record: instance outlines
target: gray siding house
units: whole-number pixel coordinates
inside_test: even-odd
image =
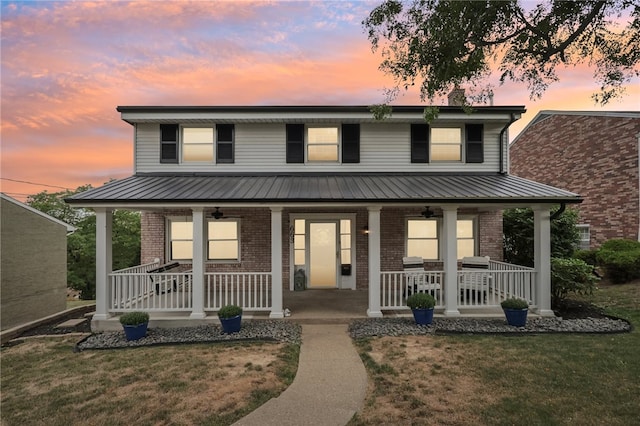
[[[1,326],[3,330],[24,324],[39,319],[66,309],[67,279],[67,233],[72,232],[75,228],[16,200],[2,193],[0,197],[0,210],[1,308]]]
[[[134,175],[68,198],[70,204],[94,209],[97,216],[97,308],[92,324],[95,330],[115,327],[117,314],[133,310],[147,310],[159,319],[170,318],[172,324],[196,324],[212,320],[223,304],[240,304],[246,311],[267,312],[271,318],[283,318],[283,294],[302,288],[368,292],[367,316],[382,317],[384,313],[405,309],[405,296],[418,290],[433,293],[439,314],[454,316],[498,308],[500,300],[512,296],[526,298],[535,312],[550,316],[549,209],[556,204],[581,202],[579,195],[508,174],[508,127],[525,111],[523,106],[475,107],[471,115],[458,106],[441,106],[438,118],[429,124],[423,120],[424,106],[394,106],[391,117],[377,122],[367,106],[121,106],[116,109],[133,130]],[[502,263],[502,208],[525,206],[535,209],[536,248],[535,269]],[[122,271],[111,270],[111,220],[115,208],[142,211],[142,265]],[[419,270],[406,271],[406,258],[418,259]],[[468,259],[480,262],[484,269],[463,269]]]

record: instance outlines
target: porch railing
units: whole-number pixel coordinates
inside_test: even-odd
[[[457,270],[457,302],[459,307],[466,308],[474,307],[483,308],[492,308],[499,307],[501,301],[510,297],[517,297],[527,300],[534,307],[536,303],[536,298],[534,281],[535,275],[535,269],[501,262],[490,261],[489,269],[475,270]],[[408,309],[406,305],[406,297],[414,291],[428,292],[433,295],[436,300],[436,308],[444,306],[444,295],[445,291],[443,271],[392,271],[390,272],[381,272],[381,309]]]
[[[188,272],[167,273],[123,272],[119,271],[110,275],[111,296],[110,312],[123,312],[140,310],[149,312],[156,311],[171,312],[192,311],[192,274]]]
[[[214,311],[218,310],[223,306],[230,304],[234,304],[239,306],[246,310],[255,311],[267,311],[271,309],[271,273],[205,273],[205,310]]]
[[[406,305],[406,298],[412,293],[417,291],[430,293],[436,300],[436,307],[444,307],[443,296],[444,271],[391,271],[389,272],[381,272],[381,309],[408,309]]]

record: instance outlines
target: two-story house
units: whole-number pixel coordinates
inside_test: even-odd
[[[495,309],[503,298],[514,296],[526,298],[537,313],[550,316],[549,209],[556,204],[581,202],[577,194],[508,175],[508,128],[525,111],[523,106],[477,106],[470,115],[458,106],[441,106],[438,118],[427,124],[423,117],[424,106],[394,106],[391,117],[377,122],[367,106],[118,106],[122,119],[133,126],[135,175],[71,197],[67,202],[96,210],[97,220],[97,304],[93,329],[105,329],[116,314],[132,310],[169,313],[195,324],[207,319],[223,305],[234,302],[248,311],[267,311],[272,318],[283,318],[283,293],[303,289],[365,289],[368,293],[368,316],[381,317],[386,310],[406,309],[404,298],[413,291],[429,291],[436,297],[438,312],[451,317],[482,308]],[[535,210],[535,269],[506,264],[502,260],[502,208],[528,206]],[[142,266],[122,271],[111,271],[111,216],[114,209],[142,210]],[[419,258],[420,271],[404,270],[406,257]],[[470,257],[486,269],[464,269],[461,260]]]

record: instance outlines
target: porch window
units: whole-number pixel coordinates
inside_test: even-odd
[[[475,256],[476,250],[475,251],[476,241],[474,229],[474,220],[470,219],[461,219],[457,221],[457,257],[460,259],[467,257]]]
[[[239,220],[233,219],[224,219],[220,220],[212,220],[207,223],[207,256],[208,260],[217,261],[226,261],[239,260],[240,256],[239,225]],[[169,259],[180,261],[190,261],[193,257],[193,225],[191,217],[172,217],[168,219]]]
[[[336,162],[338,161],[339,144],[338,133],[338,129],[335,125],[330,127],[310,127],[307,129],[308,133],[307,146],[307,159],[311,162],[325,162],[329,161]]]
[[[228,220],[214,220],[208,222],[208,260],[221,260],[225,261],[234,260],[239,260],[239,240],[238,235],[239,221],[230,219]]]
[[[421,257],[426,260],[436,260],[440,259],[440,223],[438,219],[408,219],[407,224],[407,237],[406,256],[410,257],[414,256]],[[474,256],[476,252],[476,231],[475,220],[471,218],[468,219],[464,218],[457,221],[457,255],[458,259],[470,256]]]
[[[430,260],[437,260],[439,256],[438,229],[438,222],[434,219],[409,219],[407,225],[407,257],[417,256]]]
[[[182,144],[182,157],[184,162],[213,162],[214,156],[214,129],[211,127],[183,127],[182,132],[183,137]]]
[[[191,218],[171,218],[169,221],[169,251],[170,249],[169,258],[172,260],[191,260],[193,256],[193,227]]]
[[[431,161],[461,161],[462,135],[461,128],[431,128]]]
[[[342,265],[346,265],[351,264],[351,221],[347,219],[340,220],[340,256]]]
[[[306,249],[305,242],[305,219],[296,219],[294,222],[294,264],[297,271],[299,267],[304,267],[306,261],[305,258],[306,254],[305,249]]]

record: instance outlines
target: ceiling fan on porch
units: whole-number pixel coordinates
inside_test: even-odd
[[[428,205],[427,207],[426,205],[425,210],[422,211],[421,215],[427,219],[431,218],[435,218],[442,217],[442,215],[439,215],[432,211]]]
[[[212,217],[217,220],[217,219],[221,219],[223,216],[224,215],[223,212],[219,211],[219,207],[215,207],[216,210],[211,214]]]

